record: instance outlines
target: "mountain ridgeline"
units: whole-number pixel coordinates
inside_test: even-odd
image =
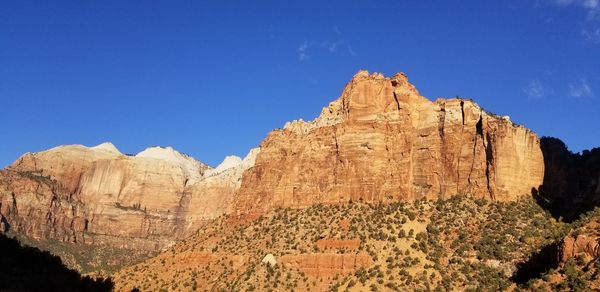
[[[268,220],[274,226],[288,226],[272,218],[297,210],[296,218],[310,217],[302,211],[319,206],[360,206],[339,208],[359,220],[361,208],[380,216],[380,206],[395,206],[388,213],[405,225],[404,212],[417,212],[422,216],[403,232],[419,228],[424,234],[417,239],[392,234],[397,231],[391,224],[385,238],[396,238],[409,246],[434,237],[453,245],[456,234],[432,235],[430,231],[443,215],[435,201],[446,202],[485,214],[460,213],[462,217],[498,221],[491,212],[518,212],[526,224],[541,224],[554,235],[550,238],[538,233],[505,242],[520,242],[527,252],[534,252],[544,244],[560,244],[556,239],[565,234],[566,226],[555,227],[542,210],[527,203],[531,199],[561,221],[573,221],[600,204],[600,150],[596,149],[578,154],[570,153],[563,142],[554,138],[539,138],[533,131],[512,122],[508,116],[499,116],[486,111],[472,100],[459,98],[430,100],[422,96],[402,72],[391,77],[360,70],[344,88],[339,98],[330,103],[314,121],[293,121],[273,131],[244,158],[229,156],[218,166],[213,168],[169,147],[151,147],[135,155],[124,155],[111,142],[95,146],[67,145],[36,153],[26,153],[0,172],[0,232],[22,238],[65,256],[72,255],[71,267],[91,266],[89,261],[73,250],[108,248],[107,253],[124,254],[109,270],[104,263],[94,263],[90,271],[110,274],[121,267],[137,263],[150,255],[167,249],[193,251],[191,258],[202,264],[227,259],[233,266],[219,271],[232,277],[240,275],[236,269],[254,269],[256,257],[265,250],[285,259],[291,267],[311,266],[309,248],[316,252],[334,248],[331,254],[313,256],[317,262],[341,260],[348,251],[363,264],[352,271],[378,264],[381,259],[363,254],[384,246],[393,250],[397,246],[366,240],[378,236],[370,227],[360,232],[342,226],[343,234],[329,234],[333,246],[316,248],[305,246],[301,238],[294,238],[295,245],[247,239],[255,245],[241,251],[217,252],[216,240],[226,240],[227,235],[209,233],[225,225],[228,236],[240,236],[236,226],[252,226],[254,236],[260,236],[254,222]],[[488,257],[485,238],[474,237],[469,246],[446,249],[446,259],[424,247],[402,247],[407,251],[418,251],[421,269],[450,262],[454,255],[482,253],[485,258],[475,256],[476,263],[500,270],[495,290],[509,285],[510,274],[516,270],[515,260],[525,260],[527,253],[510,248],[517,258],[511,263],[508,256]],[[344,281],[329,279],[316,288],[352,287],[348,281],[361,280],[362,275]],[[426,283],[443,285],[447,275],[435,272],[431,279],[409,288],[427,288]],[[117,274],[121,280],[154,277],[126,268],[127,274]],[[531,221],[525,214],[531,209],[542,219]],[[506,230],[520,228],[519,222],[508,222]],[[472,221],[471,229],[491,227]],[[521,271],[521,279],[529,280],[532,273]],[[311,221],[305,224],[317,229],[322,225]],[[293,277],[305,278],[304,273],[293,272]],[[261,282],[266,276],[247,276]],[[290,256],[273,246],[286,247]],[[205,282],[204,288],[223,287]],[[416,277],[411,269],[402,276]],[[155,260],[140,266],[159,265]],[[455,201],[458,197],[467,201],[462,205]],[[347,234],[364,237],[346,239]],[[127,283],[127,289],[136,287],[135,283]],[[383,224],[390,218],[384,217],[378,219]],[[414,202],[420,202],[409,208],[404,205]],[[306,236],[324,237],[308,232]],[[453,224],[452,232],[461,233]],[[167,256],[163,252],[156,259]]]

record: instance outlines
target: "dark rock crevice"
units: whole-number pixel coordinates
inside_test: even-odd
[[[442,145],[444,145],[444,130],[446,114],[445,105],[443,104],[440,105],[440,110],[438,118],[438,132],[441,139]],[[463,123],[464,125],[464,120]]]
[[[492,137],[490,133],[486,133],[486,139],[484,139],[485,156],[486,165],[485,170],[485,174],[488,192],[492,200],[495,200],[495,196],[494,191],[492,187],[493,176],[494,158],[494,152],[492,140]]]
[[[14,215],[18,215],[18,213],[17,202],[16,197],[14,192],[11,192],[12,200],[12,206],[13,204],[12,212]]]
[[[464,106],[464,102],[465,101],[461,100],[460,105],[461,108],[462,122],[463,127],[465,123],[465,117]]]
[[[478,140],[484,141],[482,123],[483,125],[482,117],[483,119],[482,112],[480,112],[480,116],[478,121],[476,124],[476,134],[474,137],[472,150],[473,148],[472,156],[472,160],[470,169],[469,174],[467,178],[467,182],[471,185],[471,177],[475,164],[477,149],[477,144]],[[464,116],[463,117],[463,128],[464,126]],[[461,102],[461,110],[462,108],[463,102]],[[463,110],[463,115],[464,115],[464,111]]]
[[[397,106],[397,110],[400,110],[401,109],[400,104],[400,103],[395,92],[393,92],[393,97],[395,101]]]
[[[441,102],[440,106],[440,110],[438,118],[438,132],[440,139],[440,153],[441,157],[446,157],[447,148],[445,138],[445,131],[446,113],[445,104]],[[445,162],[443,162],[440,168],[440,172],[434,172],[438,178],[439,187],[441,198],[443,198],[446,192],[444,185],[445,169]]]

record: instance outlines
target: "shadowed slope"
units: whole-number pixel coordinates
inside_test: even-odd
[[[586,150],[581,153],[572,153],[560,139],[549,137],[543,137],[540,141],[544,158],[545,170],[543,185],[540,188],[538,193],[534,191],[534,196],[542,206],[550,211],[557,218],[561,217],[568,222],[577,219],[579,215],[593,209],[596,206],[600,206],[600,148],[594,148],[590,150]]]
[[[5,291],[112,291],[113,283],[111,279],[93,279],[88,276],[83,277],[78,273],[65,267],[60,258],[49,253],[33,247],[23,246],[16,240],[0,234],[0,250],[2,254],[0,258],[0,290]]]

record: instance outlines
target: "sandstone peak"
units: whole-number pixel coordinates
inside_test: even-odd
[[[352,79],[365,78],[369,77],[370,75],[369,71],[367,70],[362,69],[355,73],[355,74]]]
[[[135,157],[150,158],[158,159],[167,161],[175,163],[188,162],[199,162],[191,157],[185,154],[179,152],[170,146],[165,147],[157,146],[152,146],[154,147],[149,147],[135,155]]]
[[[218,172],[240,165],[242,163],[242,159],[240,157],[233,155],[229,155],[231,156],[226,156],[224,160],[215,168],[215,171]]]
[[[256,158],[260,152],[260,148],[258,147],[254,148],[253,147],[245,157],[242,162],[243,167],[246,168],[252,167],[254,165]]]
[[[91,149],[102,150],[114,153],[123,154],[110,142],[105,142],[93,147],[91,147]]]
[[[224,160],[214,169],[208,169],[205,173],[205,177],[209,177],[223,172],[232,169],[245,170],[253,166],[255,162],[257,156],[260,151],[260,148],[252,148],[249,152],[244,159],[234,155],[226,156]]]
[[[40,152],[28,152],[24,154],[11,164],[8,168],[20,171],[24,170],[33,171],[39,171],[40,166],[36,162],[37,160],[46,161],[51,164],[68,162],[77,164],[83,161],[90,161],[103,158],[114,158],[122,155],[122,153],[113,145],[109,143],[104,143],[93,147],[89,147],[79,144],[60,145]]]
[[[165,147],[155,146],[154,147],[150,147],[135,155],[136,158],[155,159],[179,166],[184,172],[187,178],[190,179],[190,184],[201,178],[205,165],[192,157],[179,152],[170,146]]]
[[[404,72],[399,72],[395,74],[391,77],[387,77],[383,74],[378,72],[369,73],[369,71],[365,70],[359,70],[353,77],[349,83],[357,82],[366,80],[385,81],[390,81],[394,87],[405,86],[407,85],[414,88],[414,86],[409,82],[408,77]]]
[[[247,170],[236,198],[236,213],[261,212],[273,207],[290,207],[307,206],[317,203],[333,203],[361,199],[369,201],[410,200],[421,198],[445,198],[454,194],[464,194],[496,200],[512,200],[531,193],[532,188],[539,188],[543,178],[544,168],[538,136],[523,127],[516,127],[506,118],[487,113],[473,101],[458,98],[430,100],[420,95],[404,73],[398,73],[388,78],[381,74],[361,70],[347,83],[338,99],[330,103],[314,121],[306,122],[301,120],[287,123],[283,130],[274,130],[261,144],[261,150],[253,167]]]
[[[301,119],[286,123],[283,129],[298,133],[307,133],[315,129],[340,123],[346,120],[367,121],[378,119],[397,119],[402,107],[406,108],[411,107],[419,107],[425,104],[431,104],[431,101],[421,96],[415,86],[410,83],[406,74],[402,72],[396,74],[389,78],[380,73],[375,72],[370,74],[367,70],[359,70],[346,85],[339,98],[332,102],[326,107],[322,109],[320,116],[313,120],[306,122]]]

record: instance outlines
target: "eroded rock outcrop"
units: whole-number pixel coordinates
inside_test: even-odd
[[[239,160],[237,164],[228,163],[216,173],[206,165],[169,147],[151,147],[134,156],[123,155],[110,142],[93,147],[77,145],[62,146],[43,152],[26,154],[5,170],[0,171],[0,218],[2,232],[12,231],[39,239],[57,239],[63,241],[87,243],[100,243],[123,247],[155,250],[169,245],[193,232],[208,220],[229,211],[234,193],[240,185],[242,172],[253,165],[257,150],[253,150],[245,160]]]
[[[580,228],[575,232],[567,236],[563,239],[559,248],[559,258],[561,262],[565,262],[569,259],[579,255],[591,258],[600,258],[600,218],[595,218]]]
[[[320,116],[312,122],[296,121],[286,124],[283,129],[272,131],[263,142],[255,166],[245,173],[235,204],[236,214],[263,212],[274,207],[301,207],[319,203],[335,203],[353,200],[380,201],[412,200],[419,198],[442,198],[457,194],[464,194],[496,200],[513,200],[522,195],[530,195],[532,189],[541,186],[544,170],[544,165],[538,137],[531,131],[504,118],[486,112],[471,100],[454,98],[431,101],[421,96],[402,72],[390,78],[360,70],[346,86],[340,98],[324,108]]]
[[[298,269],[310,276],[315,277],[321,277],[347,274],[355,272],[358,268],[369,268],[373,263],[372,258],[367,254],[363,252],[362,253],[352,254],[319,253],[307,254],[301,254],[285,255],[281,257],[281,263],[286,268],[293,268]]]

